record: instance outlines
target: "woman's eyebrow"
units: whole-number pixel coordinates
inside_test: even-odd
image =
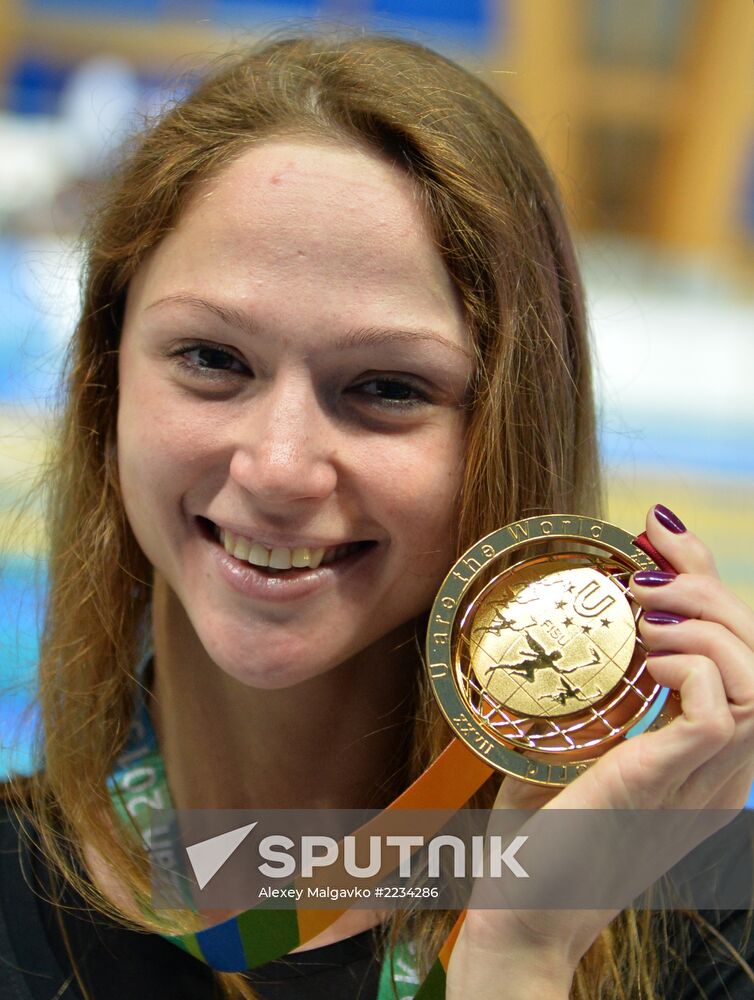
[[[465,358],[472,358],[471,352],[442,336],[430,330],[423,328],[418,328],[410,330],[392,329],[370,326],[352,329],[334,341],[333,349],[355,349],[393,343],[414,343],[418,341],[437,343]]]
[[[216,303],[198,296],[181,293],[175,293],[156,300],[146,307],[145,312],[170,305],[183,305],[195,310],[208,311],[228,325],[236,327],[251,335],[255,335],[256,331],[248,316],[243,311]]]
[[[393,329],[371,326],[365,326],[350,330],[332,342],[328,347],[334,350],[344,350],[370,347],[393,343],[409,343],[418,341],[435,342],[467,359],[472,357],[471,352],[434,331],[421,327],[411,330]],[[256,336],[258,331],[250,317],[241,310],[197,296],[181,293],[177,293],[160,298],[150,304],[145,311],[173,304],[186,306],[193,309],[207,311],[218,317],[223,323],[237,328],[250,336]]]

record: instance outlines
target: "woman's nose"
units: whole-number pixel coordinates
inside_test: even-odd
[[[301,379],[289,379],[259,392],[249,403],[248,410],[240,422],[230,467],[230,477],[260,501],[280,503],[303,499],[324,499],[335,490],[337,475],[334,463],[335,451],[332,437],[333,429],[312,387]]]

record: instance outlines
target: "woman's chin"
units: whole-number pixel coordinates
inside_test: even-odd
[[[305,671],[293,668],[288,664],[272,664],[256,665],[250,669],[248,664],[231,663],[220,666],[226,674],[245,686],[257,690],[265,690],[269,691],[290,689],[328,671],[326,667],[319,671],[309,669]]]
[[[271,643],[256,645],[247,652],[235,645],[231,647],[225,642],[218,643],[209,641],[205,645],[205,649],[213,663],[228,676],[248,687],[260,690],[276,690],[290,688],[327,673],[337,660],[328,663],[320,657],[313,658],[311,646],[303,648],[298,644],[287,643],[279,648],[271,648]]]

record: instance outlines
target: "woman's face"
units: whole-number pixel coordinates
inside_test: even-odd
[[[118,463],[127,516],[142,550],[180,599],[194,632],[213,662],[251,687],[281,688],[324,673],[426,610],[454,555],[453,511],[462,475],[465,396],[472,367],[461,306],[407,176],[380,158],[341,145],[279,139],[253,147],[213,179],[200,184],[176,226],[143,263],[130,285],[121,344]]]

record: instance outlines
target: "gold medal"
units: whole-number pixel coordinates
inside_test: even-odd
[[[434,601],[427,634],[427,663],[434,693],[445,717],[459,738],[492,767],[536,784],[563,786],[575,778],[611,746],[637,732],[666,725],[678,712],[678,696],[657,684],[646,669],[646,650],[635,628],[640,612],[628,586],[631,573],[657,566],[633,535],[605,521],[573,514],[526,518],[497,530],[472,546],[451,569]]]

